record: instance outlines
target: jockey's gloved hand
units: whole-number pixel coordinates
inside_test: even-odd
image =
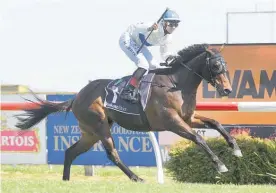
[[[159,24],[155,23],[150,27],[149,26],[148,31],[157,30],[158,29],[158,25]]]
[[[173,55],[170,55],[170,57],[169,55],[165,61],[167,64],[169,66],[171,62],[172,62],[177,59],[177,56]]]
[[[177,56],[171,55],[167,57],[164,63],[160,63],[160,66],[168,66],[166,67],[171,66],[171,62],[175,61],[177,58]]]

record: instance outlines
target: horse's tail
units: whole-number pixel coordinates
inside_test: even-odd
[[[41,99],[33,93],[34,97],[40,102],[36,102],[26,99],[24,99],[32,103],[35,103],[38,107],[39,108],[29,109],[23,109],[24,113],[16,115],[15,116],[19,122],[14,126],[18,127],[22,130],[26,130],[37,124],[45,118],[48,114],[59,112],[66,111],[66,116],[72,107],[75,98],[69,100],[61,103],[55,103]]]

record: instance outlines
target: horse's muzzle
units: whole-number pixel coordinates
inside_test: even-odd
[[[227,88],[222,88],[222,86],[217,86],[216,89],[220,96],[227,96],[233,91],[231,89]]]
[[[225,94],[226,96],[227,94],[227,96],[233,91],[229,89],[225,89],[223,90]]]

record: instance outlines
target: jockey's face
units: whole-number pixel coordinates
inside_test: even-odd
[[[173,33],[174,30],[178,27],[178,23],[180,22],[176,21],[166,21],[164,27],[164,28],[166,32],[166,33],[170,34]]]

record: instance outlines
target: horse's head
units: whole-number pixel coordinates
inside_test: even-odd
[[[206,64],[203,68],[201,73],[204,79],[210,83],[211,85],[215,87],[218,92],[221,96],[227,96],[232,92],[232,88],[230,82],[226,73],[227,71],[227,65],[223,57],[219,51],[213,48],[214,49],[208,49],[207,47],[206,52]]]
[[[227,96],[231,93],[232,89],[230,82],[226,74],[227,70],[226,62],[225,62],[223,57],[220,52],[222,48],[220,50],[214,49],[209,49],[209,45],[205,44],[195,44],[178,52],[179,58],[173,62],[172,66],[175,64],[179,64],[189,70],[200,78],[205,80],[215,87],[218,92],[221,96]]]

